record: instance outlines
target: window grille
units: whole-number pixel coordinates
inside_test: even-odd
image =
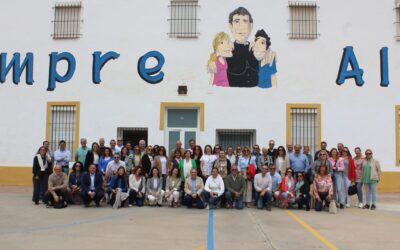
[[[54,39],[65,39],[78,38],[81,36],[80,31],[80,25],[82,21],[81,18],[81,12],[82,6],[81,2],[65,2],[61,3],[56,3],[54,10],[54,22],[53,20],[54,28],[52,35]]]
[[[251,148],[255,143],[255,140],[256,130],[242,129],[217,129],[216,134],[217,139],[217,143],[221,145],[221,146],[225,151],[228,146],[232,146],[234,148],[241,146],[242,147],[247,146]]]
[[[167,34],[171,37],[184,38],[197,38],[199,35],[198,28],[198,24],[199,19],[197,17],[197,10],[199,6],[197,0],[172,0],[170,4],[170,19],[167,20],[170,22],[170,32]]]
[[[48,139],[50,143],[50,147],[53,152],[58,149],[59,141],[64,140],[66,143],[66,148],[71,152],[71,156],[73,156],[75,151],[76,144],[78,140],[78,129],[77,124],[79,118],[77,114],[78,109],[77,105],[50,105],[50,114],[48,127],[49,129]]]
[[[395,12],[396,18],[395,24],[396,28],[396,34],[395,38],[400,41],[400,0],[396,0]]]
[[[134,146],[138,145],[140,140],[142,140],[142,139],[146,141],[146,146],[148,143],[148,128],[140,127],[121,127],[117,128],[117,137],[122,137],[124,145],[129,142]]]
[[[294,145],[298,144],[302,146],[310,146],[310,152],[313,156],[318,149],[320,138],[320,126],[319,128],[320,120],[320,112],[318,107],[313,108],[305,107],[290,107],[290,115],[289,119],[290,133],[290,139],[289,143]]]
[[[289,37],[292,39],[317,39],[319,35],[317,29],[317,25],[319,21],[317,18],[317,6],[315,2],[289,2],[290,16],[290,30]]]

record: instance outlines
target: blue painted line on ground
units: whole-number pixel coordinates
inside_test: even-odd
[[[209,212],[208,228],[207,245],[207,250],[214,250],[214,222],[213,209],[210,209]]]

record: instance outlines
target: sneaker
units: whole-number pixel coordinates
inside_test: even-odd
[[[132,207],[134,205],[130,204],[129,203],[128,207]]]
[[[270,206],[267,205],[266,208],[267,211],[272,211]]]
[[[350,208],[352,206],[350,204],[346,204],[346,208]]]
[[[363,204],[361,203],[359,203],[358,208],[363,208]]]
[[[344,209],[344,205],[342,204],[341,203],[339,207],[341,208],[339,209]]]
[[[365,209],[369,209],[370,208],[369,204],[367,204],[362,208]]]
[[[371,207],[371,210],[375,210],[376,208],[377,207],[373,204]]]
[[[208,203],[205,207],[205,209],[209,210],[210,209]]]
[[[228,203],[226,206],[226,209],[230,209],[231,207],[230,203],[229,205]]]

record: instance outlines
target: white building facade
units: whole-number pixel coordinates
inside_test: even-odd
[[[256,144],[267,146],[269,139],[275,139],[277,146],[295,143],[310,145],[316,151],[321,140],[326,141],[329,149],[341,141],[351,149],[358,146],[364,150],[370,147],[380,162],[391,191],[400,187],[392,181],[399,176],[399,123],[400,99],[396,94],[400,89],[400,43],[399,4],[396,0],[373,1],[318,0],[314,1],[269,1],[253,0],[243,1],[181,0],[115,1],[108,0],[69,2],[15,0],[2,3],[0,19],[3,27],[0,39],[2,57],[1,70],[5,80],[0,85],[1,122],[0,127],[0,170],[31,167],[33,154],[45,139],[50,140],[54,148],[60,139],[66,139],[74,151],[81,137],[87,138],[90,143],[104,137],[107,141],[120,135],[127,141],[145,138],[150,145],[164,145],[170,148],[178,138],[185,142],[194,137],[200,145],[219,143],[223,145]],[[274,75],[276,82],[271,88],[249,87],[221,87],[210,84],[210,74],[206,71],[214,36],[221,31],[227,33],[233,43],[234,39],[228,14],[241,6],[249,10],[253,21],[248,40],[253,45],[256,32],[263,29],[271,39],[271,46],[277,71]],[[337,84],[344,48],[352,46],[364,84],[357,84],[355,79],[348,77],[343,84]],[[54,90],[48,90],[52,76],[50,55],[54,51],[54,59],[64,51],[73,55],[76,64],[74,72],[67,72],[67,60],[61,60],[56,64],[59,77],[73,73],[70,79],[64,83],[56,82]],[[17,85],[13,81],[13,68],[5,74],[14,53],[20,53],[20,65],[30,52],[33,84],[27,84],[26,67]],[[138,60],[150,51],[157,51],[166,61],[157,61],[154,57],[144,62],[145,68],[162,67],[149,78],[164,77],[157,83],[150,83],[142,78]],[[100,71],[101,83],[95,84],[93,78],[93,52],[99,52],[103,55],[112,50],[118,57],[106,62]],[[349,61],[342,73],[352,74],[352,68],[358,70],[353,61]]]

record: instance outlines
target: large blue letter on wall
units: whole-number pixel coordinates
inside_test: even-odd
[[[31,53],[27,53],[24,60],[22,64],[20,64],[20,53],[14,53],[12,58],[8,65],[6,65],[6,59],[7,53],[1,53],[0,60],[0,82],[3,83],[6,81],[6,77],[9,71],[13,68],[13,80],[14,84],[18,84],[20,81],[21,75],[25,68],[26,68],[25,74],[26,72],[25,82],[30,85],[32,85],[34,81],[33,78],[33,54]]]
[[[363,75],[363,70],[359,68],[359,66],[355,55],[352,46],[346,46],[348,47],[344,48],[341,62],[336,83],[340,85],[344,83],[346,79],[350,78],[354,78],[358,86],[362,86],[364,83],[364,81],[362,77]],[[349,63],[351,67],[351,70],[347,70]]]
[[[161,70],[162,67],[165,61],[164,57],[160,52],[156,51],[151,51],[139,58],[138,63],[138,72],[141,78],[147,82],[153,84],[159,83],[163,80],[164,74]],[[146,68],[146,62],[150,57],[154,57],[157,61],[157,65],[152,68]]]
[[[101,82],[100,72],[103,67],[109,60],[113,59],[113,60],[118,58],[121,55],[113,51],[108,52],[102,56],[101,55],[102,52],[98,51],[97,51],[93,53],[93,60],[92,79],[93,83],[98,84]]]
[[[388,49],[387,47],[383,47],[380,51],[380,59],[381,77],[381,81],[380,85],[383,87],[387,87],[389,84],[389,78],[388,59]]]
[[[61,82],[59,83],[65,82],[71,79],[75,71],[76,63],[76,61],[74,57],[71,53],[67,52],[58,53],[53,51],[50,55],[50,59],[49,78],[48,86],[47,90],[52,92],[55,88],[56,82]],[[58,74],[57,69],[57,63],[62,60],[66,60],[68,64],[68,68],[66,73],[62,76]]]

